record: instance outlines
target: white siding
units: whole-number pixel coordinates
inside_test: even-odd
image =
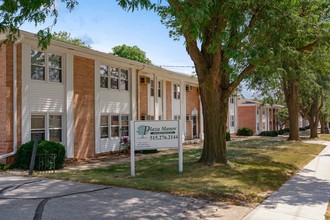
[[[129,92],[120,91],[114,90],[101,89],[100,92],[100,109],[101,113],[106,113],[125,114],[129,114],[130,112],[130,97]]]
[[[65,101],[64,90],[64,86],[63,84],[53,83],[47,83],[43,82],[31,81],[31,112],[35,113],[37,112],[50,113],[54,112],[55,113],[61,113],[64,111]]]

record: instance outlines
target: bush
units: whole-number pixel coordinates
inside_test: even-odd
[[[237,135],[242,136],[252,136],[253,134],[253,130],[251,128],[241,127],[243,128],[239,128],[237,132]]]
[[[37,148],[37,155],[40,154],[56,154],[55,165],[55,169],[59,169],[62,168],[64,162],[65,156],[65,147],[60,143],[48,141],[42,141],[38,143]],[[16,167],[22,169],[29,169],[33,148],[34,141],[30,141],[20,146],[18,150],[18,156],[17,160]],[[39,159],[36,155],[35,165],[34,170],[38,170]]]
[[[289,132],[289,128],[285,128],[283,129],[278,131],[280,135],[285,134],[283,133],[288,133]]]
[[[305,126],[306,131],[308,129],[310,129],[310,125],[309,125]]]
[[[7,164],[9,165],[3,164],[0,163],[0,171],[6,171],[12,168],[11,165]]]
[[[305,127],[301,127],[300,129],[299,127],[299,131],[305,131],[307,129]]]
[[[226,132],[226,141],[231,141],[231,137],[229,132]]]
[[[279,133],[278,131],[274,130],[272,131],[262,131],[260,134],[260,136],[264,136],[277,137]]]

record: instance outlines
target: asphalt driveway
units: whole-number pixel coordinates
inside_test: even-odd
[[[8,174],[0,174],[0,219],[12,220],[25,219],[32,219],[36,220],[43,219],[62,219],[79,220],[102,219],[240,219],[249,212],[252,208],[231,206],[207,203],[206,201],[183,197],[175,196],[165,193],[159,193],[147,191],[80,183],[59,180],[55,180],[40,178],[25,177]]]

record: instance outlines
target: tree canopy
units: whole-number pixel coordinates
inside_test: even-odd
[[[65,31],[61,31],[59,32],[55,32],[52,34],[54,39],[65,42],[75,45],[87,48],[91,48],[91,46],[83,41],[79,38],[75,37],[71,37],[71,34]]]
[[[134,60],[142,63],[151,64],[151,60],[146,57],[146,52],[145,52],[138,47],[136,46],[128,46],[124,44],[122,45],[117,46],[113,48],[112,48],[114,56],[115,55],[132,60]]]
[[[204,130],[205,132],[203,150],[200,162],[210,165],[217,163],[228,164],[226,144],[226,137],[228,106],[229,97],[235,90],[242,80],[249,76],[259,74],[261,68],[268,63],[281,64],[275,69],[290,74],[291,78],[286,78],[282,82],[289,83],[287,89],[296,89],[296,83],[299,77],[299,67],[294,61],[300,52],[307,51],[314,46],[326,41],[326,37],[329,36],[329,5],[326,0],[299,0],[295,1],[285,0],[281,1],[275,0],[228,0],[224,1],[214,0],[201,1],[181,0],[160,0],[156,1],[150,0],[116,0],[119,6],[128,11],[143,9],[156,11],[160,17],[162,22],[169,30],[170,37],[177,39],[182,36],[185,40],[186,49],[194,63],[199,84],[199,89],[202,105]],[[55,25],[58,12],[55,6],[55,0],[45,0],[37,1],[5,0],[0,10],[3,21],[0,24],[0,31],[3,32],[8,29],[15,33],[23,21],[44,22],[46,16],[53,16]],[[37,34],[46,40],[42,42],[49,43],[49,30],[45,29]],[[74,0],[60,0],[71,10],[78,3]],[[279,53],[286,56],[278,56]]]

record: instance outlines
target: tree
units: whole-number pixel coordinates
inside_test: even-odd
[[[288,110],[286,107],[285,108],[281,108],[277,113],[277,122],[279,126],[280,130],[282,130],[286,124],[288,124],[289,119]]]
[[[274,25],[272,30],[268,34],[280,39],[280,47],[274,47],[273,53],[269,57],[269,62],[264,66],[257,68],[257,73],[252,81],[253,86],[262,87],[267,92],[273,88],[278,88],[281,84],[289,114],[289,122],[290,130],[288,140],[300,140],[299,133],[298,119],[299,113],[299,95],[301,87],[301,83],[312,84],[314,79],[308,76],[310,62],[306,63],[306,54],[313,52],[313,49],[319,45],[326,46],[329,38],[329,5],[322,1],[297,1],[296,7],[292,7],[284,18],[286,22],[291,24],[283,32],[283,25]]]
[[[322,110],[324,110],[325,97],[325,92],[330,90],[330,66],[329,62],[330,58],[329,51],[329,47],[323,45],[316,48],[311,52],[307,54],[304,54],[304,62],[300,65],[305,71],[305,75],[304,79],[300,82],[300,90],[298,100],[299,105],[301,114],[303,117],[308,119],[310,126],[310,138],[317,138],[318,136],[317,130],[320,120],[322,117]]]
[[[16,40],[19,30],[20,26],[26,22],[31,22],[37,25],[45,22],[48,17],[53,17],[53,23],[49,26],[43,29],[38,31],[37,35],[39,39],[39,46],[44,49],[49,45],[52,37],[51,31],[52,27],[56,25],[58,13],[57,8],[55,4],[56,0],[42,0],[34,1],[12,0],[2,0],[0,7],[0,33],[8,33],[5,43]],[[66,4],[66,8],[70,11],[79,3],[75,0],[61,0],[62,3]]]
[[[151,60],[146,57],[146,52],[142,51],[139,47],[135,46],[128,46],[124,44],[122,45],[117,46],[113,48],[112,48],[114,56],[115,55],[132,60],[134,60],[142,63],[151,64]]]
[[[71,37],[71,34],[65,31],[61,31],[59,32],[55,32],[52,34],[54,39],[64,42],[66,42],[75,45],[87,48],[91,48],[91,46],[80,39],[79,38],[75,38]]]
[[[185,41],[186,49],[194,63],[198,78],[200,95],[203,108],[205,135],[203,149],[200,162],[211,165],[215,163],[228,164],[226,144],[226,129],[229,97],[244,78],[254,73],[254,69],[267,61],[268,54],[272,52],[272,47],[279,47],[279,43],[282,38],[280,34],[272,31],[274,26],[282,26],[281,33],[293,26],[285,20],[287,14],[294,10],[302,1],[291,1],[287,0],[281,1],[273,0],[263,1],[259,0],[243,1],[232,0],[222,1],[215,0],[201,1],[169,0],[165,1],[160,0],[156,2],[149,0],[117,0],[118,4],[125,10],[147,9],[156,11],[161,18],[162,23],[170,29],[170,36],[176,39],[183,37]],[[39,5],[49,9],[54,6],[54,1],[42,0],[43,4]],[[61,0],[74,6],[76,1]],[[9,17],[15,17],[15,14],[10,14]],[[29,8],[28,2],[24,7]],[[57,14],[53,13],[56,19]]]
[[[275,45],[278,39],[271,39],[267,32],[275,23],[279,22],[286,26],[281,20],[292,5],[286,1],[279,2],[275,1],[220,1],[216,0],[204,1],[184,1],[176,0],[160,1],[156,4],[146,0],[133,1],[125,0],[117,0],[120,6],[127,10],[144,9],[154,10],[160,15],[162,23],[170,30],[170,36],[176,39],[183,36],[186,42],[186,49],[194,63],[199,83],[201,100],[203,108],[205,137],[200,162],[211,165],[215,163],[228,163],[225,139],[229,97],[244,78],[252,74],[254,69],[259,65],[264,62],[270,50],[270,41]]]

